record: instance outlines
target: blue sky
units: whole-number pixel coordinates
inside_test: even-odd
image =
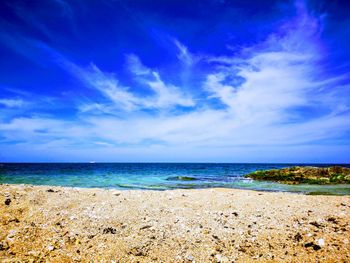
[[[129,1],[58,0],[24,1],[4,0],[0,5],[0,161],[25,162],[91,161],[168,162],[350,162],[350,5],[345,1],[227,1],[223,0],[197,1]]]

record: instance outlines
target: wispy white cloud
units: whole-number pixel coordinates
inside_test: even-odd
[[[19,99],[14,99],[2,98],[4,99],[0,99],[0,105],[2,105],[6,107],[13,108],[20,107],[24,105],[26,103],[23,100]]]
[[[188,66],[192,65],[194,61],[194,57],[192,55],[189,51],[188,48],[179,41],[177,39],[173,39],[173,41],[178,50],[177,52],[177,56],[179,60],[183,62],[184,64]]]
[[[295,110],[299,107],[319,107],[324,95],[318,97],[315,91],[325,86],[325,81],[319,82],[319,71],[317,64],[320,55],[319,51],[317,19],[302,12],[296,23],[288,23],[283,26],[284,33],[278,32],[269,36],[267,40],[257,46],[251,46],[244,49],[244,57],[237,59],[224,58],[211,59],[210,62],[215,61],[218,65],[218,71],[208,75],[205,85],[211,97],[218,98],[229,110],[236,120],[246,123],[263,123],[267,125],[273,125],[272,130],[277,124],[293,121],[297,114],[304,114]],[[330,105],[323,105],[332,108],[334,102]]]
[[[103,108],[117,108],[128,111],[133,111],[145,109],[167,109],[176,106],[191,107],[195,105],[194,101],[189,94],[182,92],[180,88],[170,84],[166,84],[160,77],[159,73],[143,65],[139,58],[135,55],[128,55],[128,64],[132,73],[136,75],[140,83],[149,87],[151,93],[143,95],[134,94],[129,87],[122,86],[113,74],[102,72],[97,66],[93,64],[87,69],[82,69],[75,65],[74,66],[74,74],[94,88],[101,92],[104,96],[112,101],[115,105],[104,105]],[[102,105],[93,103],[95,109],[103,107]],[[72,63],[69,63],[68,68],[72,69]],[[84,109],[90,108],[85,105]]]
[[[134,95],[130,92],[128,87],[122,86],[116,78],[111,74],[107,74],[101,71],[96,65],[92,64],[88,70],[83,71],[83,79],[99,91],[106,97],[112,101],[116,106],[127,111],[135,110],[139,106],[142,104],[142,100]]]
[[[190,96],[184,94],[179,87],[170,84],[166,84],[160,77],[159,73],[152,71],[153,79],[148,81],[145,81],[149,87],[153,90],[156,95],[155,99],[149,103],[149,107],[160,108],[166,108],[170,106],[176,105],[180,106],[189,107],[196,105],[194,101]]]
[[[137,76],[140,76],[147,75],[151,74],[151,70],[143,65],[139,58],[139,57],[134,54],[129,54],[128,56],[127,54],[127,59],[128,67],[131,72]]]

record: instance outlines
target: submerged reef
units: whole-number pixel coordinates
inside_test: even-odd
[[[264,170],[259,170],[249,174],[245,175],[246,178],[251,178],[257,180],[275,181],[280,183],[291,184],[299,184],[303,183],[310,184],[350,184],[350,168],[338,166],[324,167],[296,166],[285,168],[280,169]]]

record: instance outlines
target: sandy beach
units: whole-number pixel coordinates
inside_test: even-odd
[[[21,185],[0,185],[0,262],[36,262],[40,261],[57,262],[350,262],[350,196],[311,196],[287,193],[277,193],[230,189],[181,190],[158,191],[86,189]]]

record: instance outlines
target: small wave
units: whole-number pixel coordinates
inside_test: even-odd
[[[186,176],[178,176],[174,177],[169,177],[165,180],[170,181],[193,181],[198,180],[197,178]]]
[[[123,184],[116,184],[115,186],[119,187],[120,188],[130,189],[147,190],[166,190],[167,188],[160,185],[149,185],[151,186],[144,185],[140,186],[142,185]]]

